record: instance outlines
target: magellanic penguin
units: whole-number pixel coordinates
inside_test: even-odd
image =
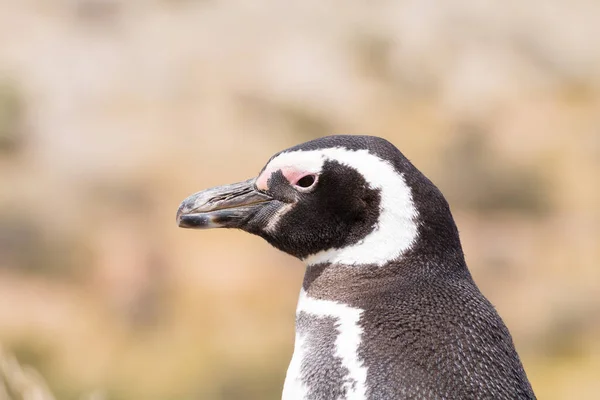
[[[304,261],[307,267],[297,307],[295,347],[283,388],[283,400],[442,399],[531,399],[535,397],[508,330],[490,302],[482,295],[467,269],[457,229],[447,202],[439,190],[393,145],[384,139],[368,136],[329,136],[304,143],[275,154],[256,178],[199,192],[184,200],[176,213],[179,226],[187,228],[237,228],[262,237],[275,247]]]

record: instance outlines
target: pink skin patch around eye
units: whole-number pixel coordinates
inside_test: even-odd
[[[256,183],[256,187],[260,190],[268,190],[268,181],[272,174],[277,171],[281,169],[283,176],[287,179],[290,184],[294,185],[303,177],[308,175],[312,175],[312,173],[303,170],[299,170],[295,168],[290,166],[291,167],[286,167],[271,169],[267,169],[257,178]]]

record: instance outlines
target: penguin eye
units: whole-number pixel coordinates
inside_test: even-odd
[[[307,189],[311,187],[315,184],[317,180],[317,176],[315,175],[306,175],[298,180],[295,184],[296,187],[304,189]]]

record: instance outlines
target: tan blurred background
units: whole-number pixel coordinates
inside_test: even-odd
[[[180,200],[198,189],[253,177],[274,152],[309,139],[333,133],[374,134],[391,140],[446,193],[460,229],[468,263],[480,288],[497,307],[511,331],[539,399],[598,399],[600,393],[600,3],[595,0],[469,1],[465,0],[352,2],[313,0],[299,2],[190,0],[0,0],[0,399],[166,400],[278,399],[292,349],[294,312],[303,273],[302,264],[255,237],[235,231],[190,231],[176,228],[175,215]]]

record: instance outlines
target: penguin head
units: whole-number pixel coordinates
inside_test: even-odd
[[[410,163],[394,145],[379,137],[338,135],[325,137],[301,144],[275,154],[267,163],[256,177],[242,182],[208,189],[192,195],[183,201],[177,213],[179,227],[190,228],[237,228],[262,237],[275,247],[312,265],[322,263],[336,263],[350,265],[376,264],[382,265],[422,248],[424,244],[434,245],[432,249],[420,251],[444,251],[460,242],[447,203],[435,186]]]

